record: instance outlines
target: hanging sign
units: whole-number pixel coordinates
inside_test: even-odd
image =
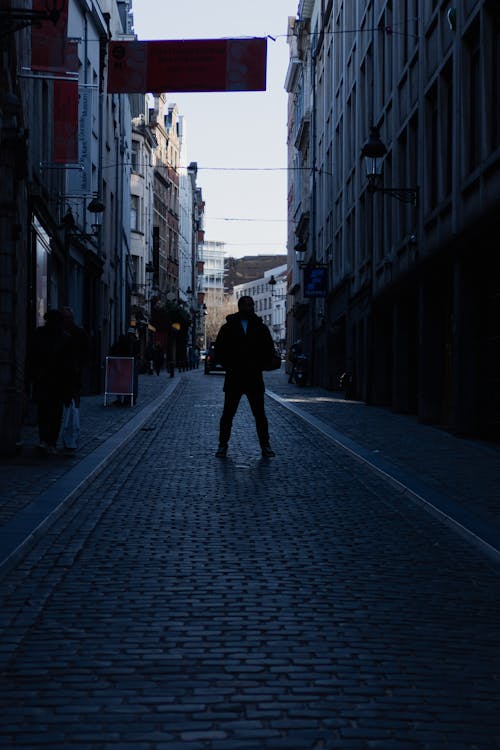
[[[67,35],[68,15],[68,0],[61,0],[59,16],[55,24],[48,19],[33,24],[31,28],[31,66],[33,70],[39,71],[64,73],[67,69],[68,43]],[[33,0],[32,5],[33,10],[38,12],[47,11],[48,4],[46,0]]]
[[[327,294],[327,274],[328,268],[324,265],[306,265],[304,268],[304,297],[311,298],[324,298]]]
[[[265,91],[266,84],[267,38],[251,38],[247,39],[224,39],[156,41],[110,41],[108,48],[108,93],[187,92]]]
[[[53,162],[58,163],[77,163],[79,155],[78,146],[78,125],[79,105],[78,80],[54,80],[53,112]]]
[[[74,195],[88,196],[92,191],[92,164],[91,157],[92,135],[93,111],[93,87],[80,84],[78,87],[78,126],[77,130],[78,146],[78,161],[80,169],[71,170],[67,176],[67,190],[69,194]]]

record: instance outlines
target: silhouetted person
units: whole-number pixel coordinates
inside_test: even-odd
[[[39,448],[45,454],[55,454],[57,442],[61,426],[64,405],[69,405],[75,391],[77,379],[77,369],[75,364],[74,351],[70,336],[64,330],[63,314],[58,310],[48,310],[44,317],[45,325],[37,328],[34,333],[28,356],[28,378],[32,386],[32,398],[37,403],[38,416]]]
[[[227,316],[226,322],[219,331],[215,344],[215,355],[226,371],[224,386],[224,405],[219,428],[219,446],[215,456],[222,458],[226,456],[233,420],[243,393],[247,396],[254,418],[263,457],[270,457],[275,455],[269,444],[269,436],[268,421],[265,413],[264,400],[265,389],[262,371],[271,360],[274,352],[274,346],[269,329],[255,313],[253,298],[244,295],[238,302],[238,312]]]
[[[292,383],[295,375],[297,362],[297,358],[303,354],[302,345],[302,341],[297,339],[290,348],[289,359],[292,365],[292,368],[288,379],[288,383]]]
[[[73,348],[76,371],[75,389],[73,394],[73,398],[77,407],[80,405],[80,400],[83,384],[83,373],[89,362],[90,350],[90,341],[89,337],[83,328],[77,325],[74,318],[74,313],[71,307],[63,307],[62,312],[64,328],[65,332],[70,336]]]
[[[158,342],[153,349],[152,357],[155,373],[159,376],[164,363],[165,355],[163,349]]]

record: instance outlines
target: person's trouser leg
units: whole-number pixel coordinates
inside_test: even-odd
[[[38,421],[39,437],[41,442],[45,442],[51,446],[56,446],[61,426],[63,411],[63,403],[59,399],[53,400],[47,400],[38,402]]]
[[[50,429],[50,409],[46,401],[39,400],[37,403],[38,423],[38,433],[40,442],[49,444],[51,432]]]
[[[230,438],[233,419],[236,413],[241,397],[241,393],[230,392],[226,391],[224,397],[224,405],[219,428],[219,445],[223,446],[227,446]]]
[[[268,445],[269,441],[269,436],[268,421],[265,413],[264,400],[264,392],[249,392],[247,396],[253,415],[255,419],[257,434],[261,447]]]

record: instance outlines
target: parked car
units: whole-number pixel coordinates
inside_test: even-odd
[[[221,364],[217,362],[215,354],[215,345],[211,344],[208,348],[206,354],[204,366],[204,371],[206,375],[210,374],[212,372],[224,372],[224,369]]]

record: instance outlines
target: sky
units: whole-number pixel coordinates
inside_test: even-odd
[[[176,103],[184,119],[187,142],[187,162],[198,162],[197,184],[202,190],[205,203],[205,241],[226,242],[226,255],[238,258],[249,255],[286,253],[287,172],[286,137],[287,95],[284,85],[290,51],[286,39],[288,16],[296,16],[299,0],[217,0],[208,4],[206,0],[185,0],[177,3],[154,0],[133,0],[134,30],[139,40],[178,39],[211,39],[233,37],[268,37],[267,52],[267,90],[263,92],[175,93],[167,97],[169,103]]]

